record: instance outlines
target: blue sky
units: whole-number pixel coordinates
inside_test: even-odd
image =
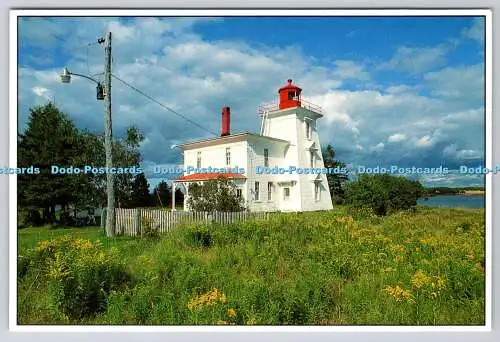
[[[446,167],[453,169],[460,165],[477,166],[484,162],[484,17],[315,17],[135,18],[77,18],[20,18],[19,27],[19,92],[20,126],[25,124],[29,107],[51,100],[71,116],[78,127],[103,132],[102,103],[95,100],[94,84],[77,78],[69,85],[61,85],[57,76],[64,66],[77,73],[96,74],[103,71],[103,49],[95,44],[87,46],[110,29],[113,34],[113,73],[175,110],[215,132],[220,131],[220,112],[222,107],[231,106],[233,131],[259,131],[259,119],[256,113],[258,104],[275,100],[277,90],[289,78],[302,87],[304,97],[322,106],[327,113],[319,124],[321,145],[333,144],[338,153],[338,158],[350,165],[418,167]],[[172,144],[209,137],[209,133],[176,116],[115,81],[113,87],[113,115],[114,133],[120,136],[130,124],[137,124],[146,136],[142,149],[145,165],[174,165],[180,162],[179,150],[169,148]],[[483,176],[451,174],[419,177],[428,186],[483,185]],[[161,179],[149,178],[153,185]]]

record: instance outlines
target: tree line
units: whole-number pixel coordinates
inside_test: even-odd
[[[106,207],[106,174],[51,174],[51,165],[66,167],[81,165],[93,165],[99,167],[105,165],[104,136],[96,133],[78,129],[66,114],[61,111],[51,101],[45,105],[31,108],[26,129],[18,135],[18,168],[35,166],[40,168],[40,174],[34,175],[18,174],[18,207],[22,225],[62,224],[67,225],[71,223],[71,219],[78,210],[89,210]],[[333,202],[338,205],[344,203],[357,207],[368,207],[380,216],[390,212],[415,206],[418,199],[433,193],[416,181],[389,175],[361,175],[358,179],[350,181],[347,174],[327,174],[327,180]],[[166,181],[162,181],[150,192],[150,187],[144,173],[135,174],[123,173],[115,176],[115,204],[117,208],[156,207],[171,207],[171,188]],[[189,204],[194,210],[202,210],[237,211],[245,209],[234,187],[225,180],[219,180],[217,185],[210,181],[193,189]],[[139,147],[144,137],[135,125],[127,128],[123,138],[112,138],[113,166],[122,167],[138,166],[142,159]],[[336,159],[334,148],[329,144],[322,152],[325,168],[345,168],[345,163]],[[175,198],[178,206],[183,204],[184,194],[177,188]],[[62,208],[57,216],[56,208]]]
[[[78,129],[66,113],[61,112],[54,103],[50,102],[42,106],[30,108],[26,129],[18,134],[17,146],[18,150],[17,163],[19,168],[33,166],[40,168],[40,173],[36,175],[19,174],[17,179],[18,211],[21,225],[67,224],[78,210],[85,210],[89,211],[106,206],[106,174],[51,174],[51,164],[63,167],[90,165],[100,167],[105,165],[104,136],[87,130]],[[156,206],[171,206],[171,188],[165,180],[160,183],[150,192],[150,186],[144,174],[123,173],[115,175],[115,193],[116,207],[126,208]],[[144,137],[136,126],[127,127],[124,138],[113,138],[112,146],[114,166],[121,167],[138,166],[142,159],[139,147]],[[183,202],[183,193],[177,189],[176,201]],[[59,215],[56,215],[56,208],[60,208]]]

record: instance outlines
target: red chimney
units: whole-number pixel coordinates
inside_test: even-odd
[[[228,107],[224,107],[222,110],[222,127],[221,136],[225,136],[230,135],[230,108]]]

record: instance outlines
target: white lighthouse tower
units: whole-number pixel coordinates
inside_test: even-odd
[[[299,168],[312,168],[317,169],[324,168],[320,142],[317,128],[319,119],[323,117],[323,110],[318,106],[301,99],[302,89],[292,83],[290,78],[287,84],[279,89],[279,99],[278,103],[260,105],[259,112],[261,119],[261,135],[288,141],[289,144],[280,163],[285,168],[292,166]],[[277,180],[282,192],[280,198],[293,198],[294,200],[282,203],[285,210],[301,211],[324,210],[332,209],[332,201],[325,173],[316,173],[302,174],[295,172],[291,174],[283,175]]]

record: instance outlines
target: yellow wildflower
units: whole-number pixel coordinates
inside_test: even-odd
[[[77,238],[73,243],[73,247],[80,250],[89,250],[93,248],[93,246],[92,242],[86,239],[81,238]]]
[[[248,325],[255,325],[257,324],[257,320],[255,318],[251,318],[245,323]]]
[[[393,245],[390,247],[393,252],[400,253],[405,251],[405,247],[399,244],[395,244],[397,245]]]
[[[48,249],[52,246],[51,242],[46,240],[43,240],[38,242],[35,248],[38,251],[43,251]]]
[[[398,285],[394,286],[387,285],[383,290],[396,300],[398,302],[405,300],[412,302],[414,302],[412,293],[408,290],[403,289]]]
[[[98,253],[96,257],[96,261],[99,263],[103,263],[105,260],[105,256],[104,251],[103,253],[102,251]]]
[[[431,277],[427,276],[422,270],[418,270],[413,276],[411,280],[412,285],[416,288],[419,289],[425,286],[430,283],[431,283]]]
[[[336,218],[336,222],[341,223],[350,223],[354,222],[354,219],[352,217],[348,216],[346,217],[338,217]]]
[[[225,325],[230,324],[226,321],[222,320],[219,320],[215,323],[218,325]]]
[[[227,299],[225,295],[217,289],[213,289],[213,290],[207,293],[201,295],[190,300],[188,304],[188,309],[191,310],[205,306],[212,306],[216,304],[217,302],[222,303],[226,303]]]
[[[437,282],[438,289],[444,289],[446,287],[445,284],[445,280],[438,276],[434,277],[436,278]]]
[[[227,313],[228,317],[232,319],[232,318],[236,317],[237,314],[235,309],[231,308],[227,310]]]

